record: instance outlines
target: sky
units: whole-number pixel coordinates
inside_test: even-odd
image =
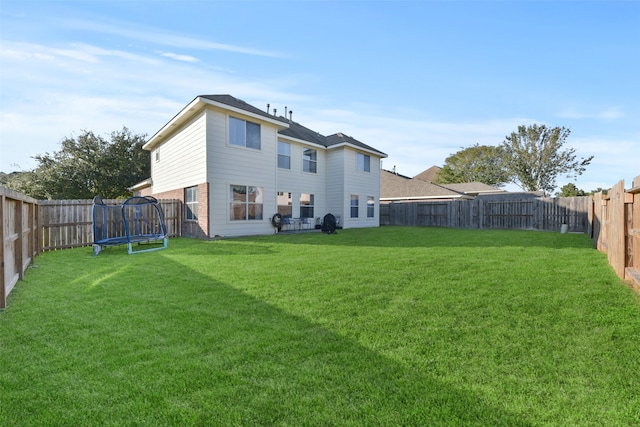
[[[31,170],[38,165],[33,157],[61,150],[60,141],[89,130],[104,137],[124,127],[150,137],[199,94],[230,94],[260,108],[291,109],[293,120],[326,136],[340,131],[387,154],[381,167],[412,177],[434,165],[443,166],[447,157],[474,144],[498,145],[521,125],[542,124],[570,128],[565,148],[574,149],[578,159],[595,156],[585,173],[575,179],[558,176],[558,188],[571,181],[585,191],[611,187],[623,178],[628,189],[640,171],[640,1],[508,1],[379,1],[304,1],[191,1],[64,1],[0,0],[0,172]]]

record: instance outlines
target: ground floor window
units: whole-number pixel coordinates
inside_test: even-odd
[[[302,193],[300,197],[300,218],[314,218],[314,195],[307,193]]]
[[[359,210],[359,196],[357,195],[351,195],[350,210],[350,217],[353,218],[358,218]]]
[[[277,203],[278,213],[284,218],[292,218],[292,192],[277,192]]]
[[[230,185],[230,220],[263,220],[263,202],[264,194],[263,187],[239,185]]]
[[[198,186],[185,188],[185,190],[186,220],[191,221],[198,221]]]
[[[368,196],[367,199],[367,217],[372,219],[375,215],[375,198],[372,196]]]

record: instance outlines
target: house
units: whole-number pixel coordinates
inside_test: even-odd
[[[151,151],[151,180],[134,188],[135,194],[150,194],[157,198],[174,198],[184,201],[182,235],[201,237],[257,235],[274,233],[273,218],[278,212],[289,227],[311,229],[328,213],[334,214],[343,228],[379,227],[380,165],[386,154],[342,133],[324,136],[293,121],[291,115],[279,116],[251,105],[230,95],[200,95],[195,98],[145,143],[144,149]]]
[[[383,203],[417,201],[469,200],[473,199],[479,195],[490,194],[507,194],[505,190],[482,183],[478,182],[451,184],[438,184],[434,183],[435,179],[440,168],[436,166],[433,166],[412,178],[398,174],[394,171],[383,170],[381,173],[381,194],[380,201]]]

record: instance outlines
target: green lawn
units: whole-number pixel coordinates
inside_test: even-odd
[[[8,308],[0,314],[0,425],[138,425],[435,426],[442,425],[517,426],[627,426],[640,424],[640,299],[615,276],[604,255],[594,250],[586,235],[512,231],[484,231],[429,228],[387,227],[376,229],[340,230],[337,235],[311,234],[277,235],[216,241],[172,239],[167,250],[127,256],[126,247],[109,248],[94,258],[91,247],[40,254],[9,297]]]

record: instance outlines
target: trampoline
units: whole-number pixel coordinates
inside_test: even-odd
[[[153,251],[166,248],[169,244],[162,210],[157,200],[150,196],[135,196],[127,199],[120,205],[108,205],[98,196],[93,198],[93,229],[94,241],[93,245],[94,255],[98,255],[106,246],[128,245],[128,254]]]

